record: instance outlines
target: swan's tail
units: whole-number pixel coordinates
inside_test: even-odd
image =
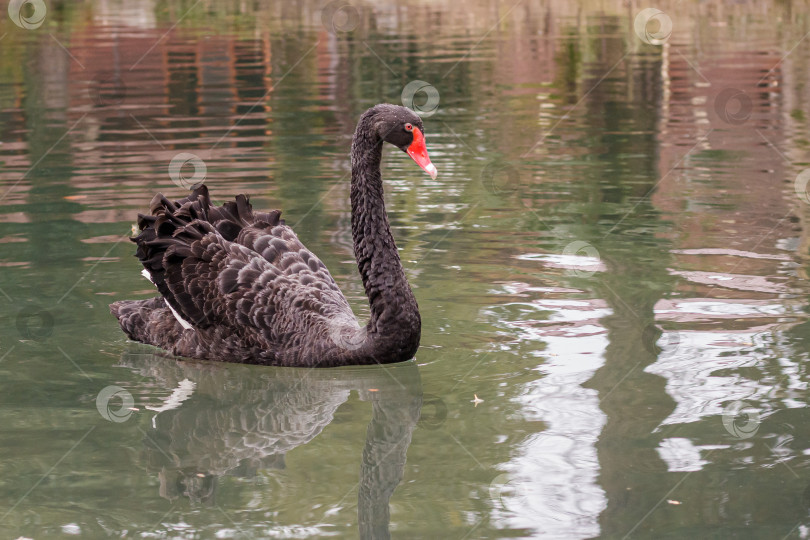
[[[157,297],[144,300],[126,300],[116,302],[110,305],[110,311],[117,318],[122,329],[129,338],[133,340],[145,343],[151,343],[150,330],[150,322],[157,309],[166,309],[166,305],[161,297]]]
[[[278,210],[268,213],[253,212],[247,196],[241,195],[221,206],[214,206],[211,202],[207,187],[203,185],[194,190],[188,197],[173,202],[160,194],[156,195],[150,205],[151,215],[139,214],[138,223],[141,233],[131,240],[138,246],[136,255],[143,265],[149,277],[173,311],[180,314],[193,325],[202,328],[209,324],[204,313],[195,307],[185,291],[179,296],[173,292],[169,278],[182,281],[187,279],[184,271],[178,270],[183,260],[192,254],[191,245],[209,234],[215,234],[228,241],[236,241],[246,227],[257,226],[263,228],[283,224]],[[172,263],[176,271],[170,276],[171,270]]]
[[[110,311],[118,320],[121,328],[129,338],[135,341],[156,346],[172,351],[183,335],[186,326],[172,311],[170,307],[161,296],[144,300],[126,300],[116,302],[110,305]]]
[[[246,227],[265,228],[283,224],[279,210],[267,213],[253,212],[247,196],[241,195],[219,207],[212,204],[207,187],[203,185],[194,190],[188,197],[173,202],[160,194],[156,195],[150,205],[150,215],[139,214],[138,219],[140,234],[131,240],[138,245],[136,255],[144,266],[146,277],[155,285],[162,296],[146,300],[114,302],[110,307],[111,313],[117,318],[122,329],[130,339],[170,349],[177,341],[185,330],[195,326],[206,327],[205,315],[192,310],[193,304],[185,296],[179,299],[171,290],[166,268],[174,262],[174,279],[184,280],[185,276],[177,263],[191,254],[191,245],[207,234],[214,233],[229,241],[236,241]]]

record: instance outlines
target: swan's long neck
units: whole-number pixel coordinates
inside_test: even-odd
[[[352,146],[352,175],[351,188],[352,230],[355,255],[366,293],[369,299],[371,315],[368,327],[369,338],[387,343],[389,348],[405,350],[413,348],[410,354],[415,353],[420,334],[420,320],[417,303],[405,276],[397,249],[390,228],[384,202],[380,165],[382,154],[382,142],[373,133],[368,123],[361,121],[355,134]]]

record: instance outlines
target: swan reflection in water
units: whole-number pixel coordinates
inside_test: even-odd
[[[168,395],[160,401],[151,398],[147,407],[154,414],[144,441],[144,458],[148,470],[158,472],[161,496],[172,501],[185,496],[194,503],[214,505],[219,477],[253,478],[260,469],[282,469],[287,452],[311,441],[331,422],[338,407],[348,399],[352,390],[358,391],[361,401],[372,401],[372,413],[360,462],[358,520],[361,538],[389,538],[389,499],[402,478],[408,447],[421,410],[422,391],[418,368],[414,362],[372,367],[328,369],[281,368],[244,366],[182,361],[159,354],[145,354],[141,351],[125,353],[120,364],[151,380]]]

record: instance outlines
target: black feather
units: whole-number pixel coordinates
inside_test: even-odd
[[[421,118],[407,108],[380,104],[367,111],[361,118],[352,143],[352,231],[357,262],[370,305],[371,317],[365,328],[358,326],[348,302],[323,263],[302,244],[277,210],[254,213],[248,197],[242,194],[220,206],[212,205],[207,186],[196,187],[187,197],[173,202],[159,193],[150,201],[150,215],[139,214],[136,256],[149,273],[161,296],[147,300],[117,302],[109,306],[125,333],[132,339],[167,349],[177,355],[239,362],[297,366],[330,366],[395,362],[410,359],[418,348],[421,325],[417,304],[404,274],[385,211],[379,166],[383,140],[399,145],[407,143],[401,124],[410,123],[422,130]],[[186,330],[169,308],[193,327]]]

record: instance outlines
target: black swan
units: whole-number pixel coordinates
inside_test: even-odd
[[[366,111],[358,122],[351,148],[351,190],[352,232],[355,256],[370,305],[370,319],[364,328],[359,325],[348,303],[324,264],[299,241],[293,230],[280,219],[281,212],[254,213],[246,195],[219,206],[212,205],[206,186],[197,187],[187,198],[173,202],[158,193],[152,201],[149,215],[139,214],[140,235],[132,239],[138,246],[136,254],[145,269],[143,274],[154,283],[162,296],[146,300],[114,302],[109,308],[129,338],[162,348],[179,356],[235,362],[288,366],[323,367],[401,362],[413,358],[420,342],[421,322],[416,301],[404,273],[385,210],[380,166],[383,142],[390,143],[404,151],[433,178],[438,174],[426,151],[422,120],[411,109],[382,103]]]

